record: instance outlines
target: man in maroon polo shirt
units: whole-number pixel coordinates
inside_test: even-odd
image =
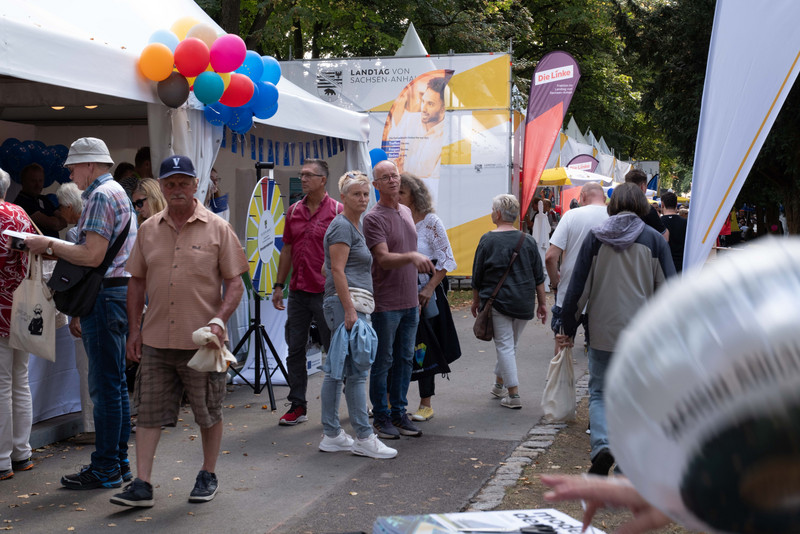
[[[286,364],[290,391],[287,399],[291,404],[290,410],[280,419],[279,424],[292,426],[307,421],[306,394],[307,385],[306,346],[312,319],[316,323],[323,346],[327,349],[330,339],[330,332],[325,322],[322,310],[325,276],[321,273],[324,257],[323,238],[332,219],[343,210],[343,206],[337,201],[329,197],[325,188],[328,176],[328,165],[324,160],[306,159],[302,167],[300,177],[304,198],[289,207],[286,214],[283,241],[278,267],[277,280],[273,288],[272,303],[277,310],[284,310],[283,288],[291,267],[292,271],[285,332],[288,351]]]

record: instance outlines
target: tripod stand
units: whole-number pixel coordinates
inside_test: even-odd
[[[252,384],[238,370],[230,368],[249,386],[253,389],[255,394],[259,394],[263,390],[260,380],[263,371],[264,377],[264,384],[268,391],[271,410],[276,410],[276,406],[271,377],[277,370],[281,371],[288,384],[288,376],[285,368],[261,321],[261,315],[260,311],[262,299],[250,284],[246,284],[251,289],[255,305],[255,313],[248,330],[233,350],[233,354],[237,354],[246,341],[253,335],[254,349],[254,380]],[[267,344],[277,365],[270,373],[264,341]]]
[[[264,384],[267,388],[270,402],[271,410],[276,410],[276,406],[271,377],[279,369],[288,383],[288,374],[282,362],[261,321],[261,305],[262,297],[252,283],[249,274],[245,272],[243,276],[246,288],[250,291],[255,305],[254,316],[246,333],[234,348],[233,353],[236,355],[252,334],[254,343],[254,383],[250,383],[239,370],[231,368],[245,383],[253,389],[255,394],[259,394],[263,390],[260,382],[262,371],[264,375]],[[261,182],[261,169],[269,169],[269,180],[272,181],[272,175],[273,163],[255,162],[257,184]],[[270,350],[276,363],[276,367],[270,373],[267,357],[267,352],[264,343],[265,341]]]

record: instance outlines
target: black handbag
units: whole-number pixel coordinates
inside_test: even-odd
[[[102,285],[105,274],[109,266],[120,250],[129,232],[130,225],[130,221],[107,251],[102,263],[96,267],[79,266],[62,259],[58,260],[48,285],[54,292],[54,301],[57,310],[72,317],[83,317],[89,314],[93,308]]]

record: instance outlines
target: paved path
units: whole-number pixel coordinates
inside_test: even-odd
[[[269,402],[265,391],[256,397],[246,386],[234,386],[226,399],[223,451],[217,470],[222,488],[213,502],[199,505],[186,502],[201,461],[199,431],[187,409],[177,427],[164,430],[155,465],[155,508],[126,510],[107,501],[114,490],[72,491],[60,488],[59,477],[88,462],[91,449],[63,442],[34,453],[37,468],[0,483],[0,529],[13,526],[13,532],[93,532],[109,529],[116,533],[139,532],[201,533],[205,532],[304,533],[371,532],[374,518],[384,515],[460,511],[474,505],[475,497],[500,467],[499,475],[508,474],[504,464],[542,416],[539,402],[552,350],[552,336],[546,327],[530,322],[523,335],[518,356],[523,410],[508,410],[489,394],[495,357],[493,344],[476,340],[471,333],[472,318],[466,310],[454,314],[462,345],[463,358],[454,363],[449,381],[437,378],[434,420],[420,424],[425,436],[387,442],[400,451],[396,459],[379,461],[341,453],[321,453],[317,448],[321,434],[318,396],[323,376],[316,374],[309,380],[310,422],[293,427],[279,427],[277,423],[285,408],[274,413],[261,407]],[[409,393],[410,411],[414,410],[419,397],[414,382]],[[584,374],[587,360],[577,357],[576,377]],[[344,428],[351,433],[344,400],[341,407]],[[280,404],[289,389],[276,386],[275,392]]]

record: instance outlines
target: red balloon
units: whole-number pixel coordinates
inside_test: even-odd
[[[208,47],[204,42],[196,38],[187,38],[179,43],[176,48],[174,54],[175,65],[178,71],[183,75],[187,77],[195,77],[206,70],[209,64],[210,55]]]
[[[237,73],[232,73],[230,84],[223,94],[219,101],[223,105],[235,108],[247,104],[252,97],[254,92],[254,85],[251,79],[245,75]]]

